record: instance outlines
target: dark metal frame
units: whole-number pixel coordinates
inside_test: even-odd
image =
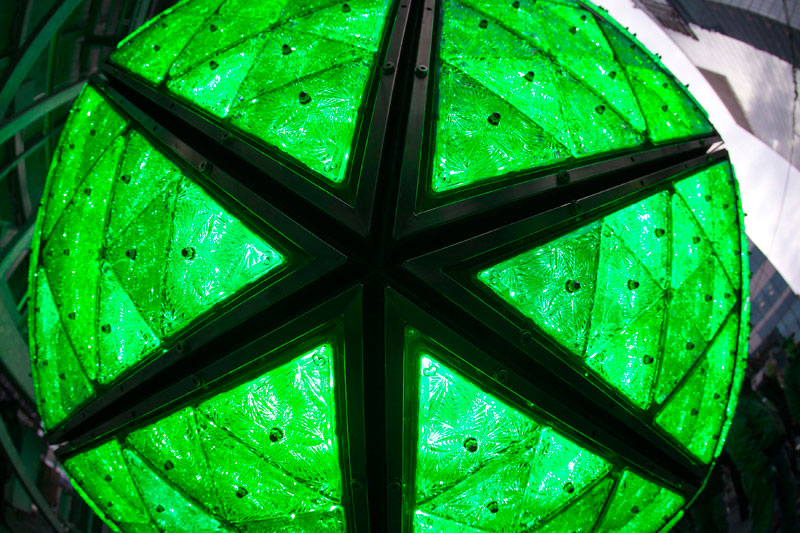
[[[92,418],[113,408],[121,401],[134,401],[142,392],[141,387],[152,387],[157,377],[182,362],[210,356],[221,332],[242,327],[266,313],[280,313],[280,308],[292,307],[291,299],[299,294],[326,293],[323,283],[340,275],[351,280],[353,273],[344,268],[346,261],[344,256],[285,215],[273,205],[254,194],[218,167],[206,166],[204,157],[189,147],[176,135],[142,112],[109,87],[104,92],[139,125],[131,125],[157,145],[169,147],[163,151],[168,154],[172,151],[174,161],[224,205],[234,205],[236,211],[246,222],[249,217],[251,226],[285,251],[292,262],[290,270],[284,269],[258,282],[238,298],[213,307],[214,317],[207,313],[188,328],[165,341],[168,351],[144,367],[146,361],[138,366],[139,371],[104,391],[102,395],[49,434],[49,438],[53,443],[69,439],[89,423]],[[241,343],[247,339],[246,334],[235,341]]]
[[[442,0],[397,0],[380,53],[384,65],[375,72],[360,129],[350,170],[358,178],[354,197],[324,185],[294,161],[271,152],[247,136],[237,137],[217,122],[109,65],[93,82],[185,168],[191,168],[215,197],[237,209],[254,227],[268,226],[296,245],[311,261],[284,279],[213,311],[220,313],[179,336],[167,352],[110,389],[48,436],[51,442],[71,441],[58,453],[65,458],[119,432],[125,432],[215,389],[230,372],[248,376],[272,350],[279,350],[337,316],[345,338],[345,359],[336,369],[343,431],[347,519],[355,531],[408,531],[407,515],[413,504],[413,446],[416,373],[404,349],[404,324],[411,323],[439,344],[449,362],[493,392],[526,412],[535,412],[586,445],[610,453],[617,466],[630,466],[688,494],[701,486],[708,470],[647,423],[623,396],[591,374],[587,377],[547,336],[490,305],[492,294],[484,294],[464,276],[474,264],[562,234],[571,226],[598,218],[619,206],[664,187],[686,172],[726,159],[725,151],[708,151],[720,141],[716,134],[632,153],[622,152],[528,173],[429,201],[418,183],[428,170],[438,68],[429,68],[437,56]]]
[[[701,156],[605,191],[529,217],[520,221],[411,260],[407,264],[407,269],[429,290],[436,291],[487,327],[487,331],[506,339],[512,339],[516,349],[527,354],[526,360],[540,363],[568,383],[587,381],[594,385],[574,393],[584,396],[594,404],[603,405],[607,413],[635,428],[637,434],[645,437],[655,449],[659,448],[674,461],[696,476],[701,476],[702,466],[676,446],[671,449],[662,446],[664,436],[645,423],[640,412],[618,392],[591,373],[587,376],[578,358],[568,353],[546,335],[533,327],[529,320],[502,302],[486,287],[482,287],[472,279],[473,273],[482,267],[559,236],[579,223],[584,224],[597,219],[625,204],[632,203],[635,199],[665,188],[688,173],[727,159],[726,152],[720,151],[709,155]],[[734,308],[742,302],[739,296]]]
[[[387,412],[390,448],[386,451],[395,451],[390,456],[403,458],[389,465],[405,482],[394,496],[399,500],[392,508],[390,523],[402,524],[401,531],[409,533],[413,530],[412,516],[415,499],[415,473],[419,392],[419,345],[424,346],[444,362],[487,392],[501,399],[520,411],[554,428],[583,447],[606,458],[613,465],[610,472],[616,482],[624,469],[629,469],[646,478],[654,479],[673,490],[697,490],[700,485],[688,485],[676,472],[662,468],[637,450],[626,450],[621,438],[605,429],[598,430],[590,412],[575,412],[540,386],[548,380],[540,378],[535,382],[498,364],[497,357],[484,351],[395,290],[390,287],[386,289],[386,355],[403,380],[394,375],[394,382],[403,384],[390,392],[387,381],[387,403],[391,399],[392,412]],[[409,327],[415,330],[415,339],[409,342],[406,336]],[[604,445],[601,441],[615,443],[614,449]]]

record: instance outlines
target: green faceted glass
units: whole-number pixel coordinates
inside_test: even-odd
[[[46,201],[38,216],[32,268],[35,307],[30,328],[35,384],[45,426],[51,429],[146,358],[154,355],[165,340],[255,281],[288,266],[289,258],[226,210],[200,186],[195,175],[182,170],[91,86],[86,86],[73,108],[48,177]]]
[[[464,524],[482,531],[524,530],[538,524],[584,494],[595,481],[603,477],[612,468],[608,461],[584,448],[552,427],[524,413],[482,390],[478,384],[449,368],[431,354],[422,352],[419,356],[419,392],[418,439],[416,459],[416,503],[415,526],[417,530],[457,531]]]
[[[340,356],[329,343],[325,343],[243,384],[223,390],[128,433],[120,433],[104,443],[66,459],[65,465],[74,485],[114,531],[345,531],[339,445],[336,430],[337,410],[334,394],[333,359]]]
[[[521,1],[510,4],[479,0],[444,0],[443,9],[438,106],[430,188],[434,193],[444,193],[502,177],[592,157],[609,156],[651,143],[664,143],[711,133],[712,128],[703,111],[666,69],[628,34],[599,11],[576,2],[556,0]]]
[[[345,184],[360,109],[364,102],[391,1],[387,0],[353,0],[343,5],[339,2],[289,0],[278,2],[247,2],[240,0],[185,0],[148,23],[121,43],[110,59],[113,64],[172,95],[228,126],[295,159],[332,184]]]
[[[566,358],[575,358],[641,410],[653,410],[656,423],[703,463],[711,462],[725,422],[732,381],[740,380],[744,365],[733,365],[747,353],[739,332],[746,330],[736,308],[742,293],[743,263],[739,204],[730,165],[725,162],[708,167],[676,182],[673,189],[657,193],[569,233],[479,271],[476,277],[513,311],[522,315],[560,346]]]

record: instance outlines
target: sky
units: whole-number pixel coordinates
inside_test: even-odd
[[[607,9],[611,16],[631,31],[651,51],[662,56],[663,63],[683,82],[688,84],[690,91],[705,109],[724,142],[730,156],[740,187],[747,234],[781,273],[795,293],[800,293],[800,171],[765,143],[737,125],[730,113],[700,72],[667,33],[642,10],[635,8],[630,0],[594,0],[595,4]],[[763,85],[764,80],[753,77],[729,80],[731,84],[746,83],[748,91],[758,93],[760,82],[762,91],[770,88]],[[791,66],[786,62],[786,68],[791,73]],[[791,84],[791,74],[785,76]]]

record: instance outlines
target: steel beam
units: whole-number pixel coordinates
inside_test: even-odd
[[[23,46],[22,51],[13,66],[0,84],[0,119],[4,117],[19,88],[33,65],[50,42],[52,38],[75,9],[80,5],[83,0],[65,0],[55,4]]]
[[[4,421],[0,417],[0,444],[23,487],[44,517],[57,532],[65,532],[64,528],[39,490],[35,482],[30,475],[13,443]]]
[[[39,101],[24,111],[14,116],[0,126],[0,144],[6,141],[19,131],[60,106],[70,102],[78,95],[83,86],[84,81],[82,80],[70,86]]]

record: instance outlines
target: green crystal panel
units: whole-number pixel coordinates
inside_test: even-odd
[[[662,411],[655,418],[656,423],[675,438],[702,462],[707,463],[711,461],[721,432],[731,384],[733,380],[733,373],[738,340],[739,316],[733,313],[728,319],[702,360],[688,375],[685,381],[665,404]]]
[[[345,183],[359,114],[377,54],[390,4],[390,0],[355,0],[344,5],[336,2],[303,2],[299,0],[251,5],[240,0],[189,0],[157,17],[147,26],[122,43],[111,56],[112,63],[173,95],[231,127],[292,157],[333,184]]]
[[[333,369],[334,348],[327,342],[246,383],[217,393],[208,399],[186,407],[71,458],[64,463],[72,479],[106,521],[123,531],[214,531],[225,530],[268,531],[344,531],[341,472],[336,424]]]
[[[416,521],[418,531],[439,527],[446,531],[468,525],[483,531],[505,531],[534,526],[584,494],[594,482],[609,471],[611,465],[607,461],[583,448],[551,427],[519,411],[480,389],[476,383],[450,369],[429,353],[420,354],[418,440],[416,470]]]
[[[604,15],[576,3],[553,0],[525,1],[511,5],[483,0],[446,0],[444,6],[440,57],[441,67],[431,187],[434,193],[446,192],[509,175],[591,156],[610,155],[651,142],[660,143],[712,133],[712,128],[705,115],[680,84],[628,34],[604,19]]]
[[[39,258],[30,262],[37,280],[37,305],[31,315],[31,343],[38,352],[34,363],[39,401],[46,412],[45,425],[52,429],[102,389],[157,351],[165,339],[257,280],[287,266],[290,260],[211,198],[197,183],[138,131],[128,127],[128,123],[94,88],[87,87],[76,102],[48,177],[48,195],[37,225],[40,230],[33,246]]]
[[[645,479],[627,469],[621,477],[612,500],[601,523],[595,531],[605,533],[615,533],[649,531],[654,532],[669,521],[685,502],[684,498],[668,489]]]
[[[613,487],[613,479],[607,477],[598,483],[588,492],[545,524],[533,531],[545,533],[562,533],[567,531],[576,533],[591,532]]]
[[[743,255],[729,250],[730,241],[739,241],[741,230],[736,216],[738,204],[729,163],[719,163],[676,182],[673,190],[657,193],[594,222],[478,272],[477,278],[510,308],[530,320],[542,331],[643,410],[664,402],[700,358],[741,297],[732,280],[741,278]],[[703,452],[705,463],[711,459]]]

